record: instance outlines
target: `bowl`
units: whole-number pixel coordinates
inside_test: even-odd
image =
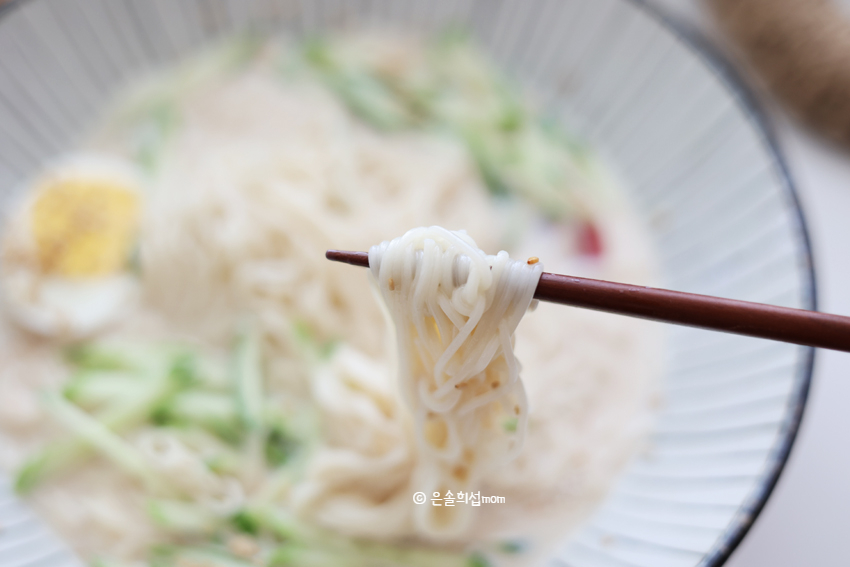
[[[350,24],[407,26],[427,34],[452,25],[464,25],[509,73],[540,95],[542,103],[596,147],[620,175],[649,226],[660,257],[665,286],[680,290],[809,309],[815,309],[814,271],[804,222],[785,163],[762,113],[740,79],[698,36],[641,0],[418,0],[309,1],[235,0],[27,0],[4,5],[0,29],[0,210],[15,200],[15,188],[43,162],[70,147],[116,90],[139,73],[176,59],[221,36],[251,28],[303,36]],[[814,349],[677,327],[668,331],[668,358],[663,383],[664,404],[659,412],[648,450],[633,462],[594,515],[564,543],[552,565],[649,567],[717,566],[724,562],[743,538],[769,496],[787,458],[801,418],[812,373]],[[13,494],[4,478],[0,491],[0,565],[54,567],[79,561]]]

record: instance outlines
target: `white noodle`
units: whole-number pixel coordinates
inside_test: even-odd
[[[484,474],[508,461],[520,451],[527,424],[528,406],[510,338],[531,303],[543,265],[512,261],[504,251],[492,257],[479,250],[469,235],[436,227],[412,229],[399,238],[372,247],[369,252],[372,280],[379,289],[393,319],[399,351],[399,384],[415,417],[415,437],[424,457],[417,464],[417,478],[429,491],[452,492],[476,490]],[[464,535],[472,520],[469,508],[459,506],[416,515],[417,529],[431,538],[456,539]],[[455,265],[463,259],[468,266],[466,282],[457,282]]]
[[[382,313],[363,272],[323,260],[327,248],[363,249],[417,226],[465,227],[483,249],[499,250],[507,217],[486,191],[468,154],[456,140],[432,134],[376,133],[352,118],[337,100],[315,84],[282,84],[277,68],[258,66],[179,93],[173,100],[182,121],[168,144],[148,202],[141,246],[146,311],[128,316],[123,334],[133,335],[139,322],[152,314],[165,320],[150,335],[189,334],[222,346],[245,311],[257,314],[267,356],[265,382],[274,403],[316,406],[323,432],[303,475],[277,492],[277,504],[294,510],[299,517],[352,536],[391,540],[456,537],[462,542],[535,534],[534,518],[557,536],[572,528],[589,512],[639,445],[656,376],[656,340],[641,322],[546,306],[517,323],[528,306],[538,269],[510,262],[505,255],[483,256],[471,238],[447,232],[421,248],[421,259],[406,253],[396,262],[374,264],[391,271],[396,294],[406,294],[433,318],[445,345],[419,317],[399,362]],[[33,497],[36,507],[83,556],[112,555],[119,559],[138,560],[159,536],[147,517],[145,491],[99,460],[54,481]],[[0,327],[0,391],[18,407],[1,415],[0,465],[11,470],[58,431],[36,402],[39,389],[59,387],[66,374],[57,353]],[[590,266],[569,260],[568,236],[559,228],[533,234],[534,224],[523,225],[532,245],[516,242],[511,251],[519,259],[532,254],[546,259],[551,270],[638,282],[646,281],[651,257],[644,233],[627,208],[608,201],[593,214],[607,246],[604,258]],[[434,515],[436,507],[413,505],[412,493],[474,488],[507,497],[507,504],[479,508],[459,504],[445,521]],[[318,370],[305,361],[294,323],[306,322],[320,339],[342,339],[342,344]],[[110,119],[91,143],[98,149],[132,156],[125,122]],[[522,409],[515,434],[482,426],[481,416],[497,403]],[[217,496],[226,510],[240,496],[225,476],[192,494],[193,500],[213,507]],[[198,475],[204,452],[181,439],[184,469]],[[419,360],[431,372],[396,385],[394,369]],[[424,429],[436,427],[429,411],[446,427],[445,446],[422,443]],[[461,482],[451,469],[471,447],[477,458]],[[515,328],[518,356],[524,363],[524,385],[516,378],[520,367],[511,350]],[[499,389],[476,390],[495,375],[502,377]],[[256,496],[255,487],[244,482],[245,498]],[[381,275],[377,280],[385,296],[389,278]],[[453,257],[469,258],[469,265],[454,265]],[[448,253],[439,243],[442,238],[454,245]]]

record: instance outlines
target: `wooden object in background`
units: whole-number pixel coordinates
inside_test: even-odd
[[[829,0],[706,0],[722,30],[736,45],[761,78],[780,100],[788,106],[791,112],[828,137],[850,146],[850,20],[835,3]]]

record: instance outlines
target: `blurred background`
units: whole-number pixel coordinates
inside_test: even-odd
[[[820,310],[850,316],[850,221],[850,149],[839,130],[844,120],[844,104],[850,105],[850,90],[842,84],[850,74],[850,0],[736,0],[654,0],[688,23],[706,33],[719,49],[734,59],[736,65],[757,89],[762,103],[772,119],[807,216],[815,256]],[[846,442],[850,426],[850,355],[822,350],[817,354],[813,384],[805,416],[790,459],[766,507],[728,563],[729,567],[818,565],[823,566],[850,566],[850,541],[846,536],[850,520],[850,458]],[[816,73],[825,81],[818,93],[793,92],[802,83],[818,82],[806,75]],[[798,64],[806,66],[802,71],[793,67]]]
[[[705,33],[719,49],[731,58],[756,90],[775,127],[793,177],[796,182],[809,225],[815,255],[820,310],[850,316],[850,223],[847,216],[850,211],[850,0],[646,0],[664,7],[678,18]],[[824,351],[817,354],[814,380],[804,421],[789,461],[775,491],[754,526],[728,563],[730,567],[763,566],[781,567],[803,565],[850,566],[850,541],[845,537],[850,521],[850,457],[846,441],[850,425],[850,354]]]

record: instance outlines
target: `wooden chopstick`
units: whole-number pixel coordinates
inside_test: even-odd
[[[850,317],[682,292],[549,273],[543,272],[533,297],[539,300],[662,322],[839,351],[850,352]],[[325,257],[330,260],[365,267],[369,266],[368,253],[328,250]]]

